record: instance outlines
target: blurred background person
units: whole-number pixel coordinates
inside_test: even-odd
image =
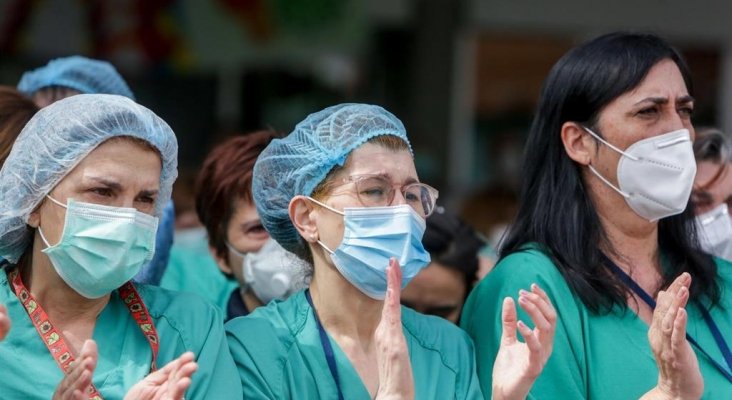
[[[454,323],[458,322],[464,302],[477,280],[477,274],[479,267],[479,253],[486,244],[471,227],[458,217],[448,212],[442,207],[437,207],[432,215],[426,219],[426,228],[422,242],[431,259],[429,265],[419,272],[402,292],[401,300],[402,304],[424,314],[435,315],[446,319]]]
[[[38,110],[38,107],[14,88],[7,86],[0,86],[0,169],[9,154],[15,140],[22,130],[25,125]]]
[[[192,262],[178,263],[172,261],[160,285],[166,288],[198,293],[219,304],[222,297],[226,299],[226,320],[245,315],[274,299],[283,300],[292,293],[303,287],[303,280],[295,258],[272,239],[262,225],[252,198],[252,171],[258,156],[276,135],[275,131],[257,131],[225,140],[213,149],[205,160],[197,179],[195,200],[198,217],[205,227],[208,248],[219,268],[210,268],[208,264],[195,263],[203,257],[193,257]],[[177,253],[191,254],[199,251],[194,249],[179,249],[177,245],[174,251],[174,259],[184,261],[186,257]],[[224,277],[228,277],[238,284],[233,291]]]
[[[80,94],[59,101],[38,112],[21,132],[0,174],[0,255],[9,262],[0,273],[0,302],[6,306],[13,326],[0,348],[3,369],[0,393],[10,398],[78,399],[82,393],[89,397],[151,399],[171,397],[179,400],[187,388],[187,398],[234,398],[241,395],[234,364],[227,349],[221,313],[200,298],[170,292],[153,286],[133,284],[130,280],[153,256],[156,227],[164,205],[168,201],[177,172],[177,141],[171,128],[151,111],[122,96]],[[29,368],[42,374],[29,374]]]
[[[697,130],[697,135],[694,145],[694,152],[697,163],[697,171],[692,192],[692,202],[696,215],[700,242],[704,250],[713,255],[728,260],[732,260],[732,221],[729,214],[729,208],[732,203],[732,170],[729,166],[732,162],[732,144],[727,136],[717,129],[706,128]]]
[[[87,58],[82,56],[70,56],[52,60],[46,65],[24,73],[17,86],[18,90],[33,99],[37,106],[42,108],[64,98],[79,94],[111,94],[123,96],[135,100],[135,96],[123,78],[109,62]],[[154,257],[149,264],[142,268],[135,280],[141,283],[158,284],[167,266],[174,235],[175,215],[173,202],[171,200],[166,206],[159,225],[156,241],[156,249]]]
[[[38,110],[38,107],[30,100],[25,97],[14,88],[7,86],[0,86],[0,170],[9,154],[16,139],[26,124]],[[0,256],[0,265],[2,265],[4,260]]]
[[[71,56],[52,60],[46,65],[24,73],[17,85],[18,90],[28,96],[41,108],[49,105],[59,100],[78,94],[112,94],[124,96],[135,100],[133,93],[123,78],[109,62],[87,58],[82,56]]]

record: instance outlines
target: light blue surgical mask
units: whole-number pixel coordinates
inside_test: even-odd
[[[113,207],[81,202],[69,199],[67,206],[48,196],[54,203],[66,209],[64,228],[59,242],[51,247],[39,226],[40,237],[47,246],[42,252],[48,256],[57,273],[70,287],[83,296],[90,299],[99,298],[117,289],[136,275],[140,268],[151,260],[154,254],[158,218],[140,212],[133,208]]]
[[[329,253],[333,263],[342,276],[367,296],[379,300],[384,299],[387,287],[387,279],[386,270],[392,257],[396,258],[402,268],[402,289],[430,262],[430,254],[423,248],[422,239],[427,223],[408,205],[380,207],[368,207],[346,208],[341,212],[311,198],[309,199],[333,212],[344,216],[344,237],[338,248],[333,251],[320,241],[317,242]]]

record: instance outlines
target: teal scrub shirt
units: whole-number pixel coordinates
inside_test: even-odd
[[[162,367],[186,351],[193,351],[199,368],[192,377],[192,383],[185,395],[185,399],[226,399],[241,398],[241,387],[238,374],[225,339],[221,312],[194,295],[185,295],[146,285],[136,285],[138,290],[154,321],[160,340],[158,367]],[[50,399],[64,375],[39,336],[26,311],[13,291],[4,270],[0,270],[0,303],[6,305],[12,325],[8,335],[0,344],[0,399]],[[148,374],[152,357],[152,353],[149,344],[117,293],[111,295],[110,301],[98,317],[93,336],[98,346],[99,358],[93,377],[93,382],[105,400],[122,399],[129,389]]]
[[[170,251],[170,257],[167,268],[160,282],[160,287],[171,290],[197,294],[217,306],[224,314],[227,309],[227,304],[232,292],[239,286],[235,279],[227,277],[218,267],[207,247],[207,240],[204,235],[199,241],[175,241]]]
[[[538,249],[529,249],[509,255],[500,261],[496,267],[473,291],[467,300],[460,323],[475,342],[478,373],[483,391],[491,387],[492,366],[499,347],[501,332],[501,312],[502,298],[509,296],[517,299],[519,289],[527,289],[535,282],[547,292],[557,311],[558,317],[553,352],[529,395],[529,399],[591,399],[595,400],[636,399],[657,385],[658,369],[647,338],[648,326],[630,309],[617,309],[601,315],[590,312],[570,288],[551,260]],[[732,263],[716,259],[723,296],[720,307],[713,308],[710,313],[730,346],[732,344]],[[732,384],[697,350],[697,356],[705,383],[703,399],[732,399]],[[727,365],[708,327],[696,306],[690,303],[686,308],[688,313],[687,331],[719,363]],[[519,318],[531,325],[529,316],[519,308]]]
[[[313,312],[303,292],[298,292],[285,301],[275,301],[264,307],[259,307],[250,315],[234,319],[226,324],[227,336],[234,360],[237,365],[244,390],[244,399],[337,399],[337,388],[327,364]],[[402,306],[402,324],[412,366],[417,399],[483,399],[476,375],[472,341],[461,329],[442,319],[421,314]],[[345,399],[370,399],[369,393],[348,358],[335,341],[329,337],[334,352],[342,390]]]

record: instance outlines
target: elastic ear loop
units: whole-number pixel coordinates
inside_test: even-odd
[[[47,194],[45,197],[52,201],[52,202],[65,209],[68,209],[68,206],[60,202],[49,195]],[[42,240],[47,247],[52,247],[45,237],[45,236],[42,231],[42,230],[39,225],[37,229]]]
[[[583,126],[586,131],[596,139],[613,150],[624,156],[629,158],[634,161],[638,161],[637,157],[630,155],[603,139],[593,131],[587,127]],[[630,198],[630,195],[624,192],[618,188],[610,182],[604,177],[590,164],[588,166],[592,173],[600,179],[606,184],[622,196],[626,198]]]
[[[337,210],[313,198],[309,196],[306,196],[306,198],[315,203],[333,212],[342,216],[345,216],[345,213]],[[334,251],[332,250],[322,242],[318,239],[315,241],[325,250],[330,254],[333,255]]]

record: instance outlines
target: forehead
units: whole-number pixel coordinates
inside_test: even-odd
[[[156,151],[145,145],[129,139],[122,138],[106,141],[93,150],[68,174],[67,178],[84,180],[95,178],[114,180],[120,183],[132,184],[149,189],[158,188],[162,167],[162,161],[160,156]]]
[[[649,97],[656,97],[669,98],[670,100],[689,95],[687,87],[681,72],[675,62],[669,59],[664,59],[652,67],[644,79],[636,87],[620,96],[617,100],[634,101],[639,101]]]
[[[340,175],[346,176],[350,175],[367,174],[388,174],[395,180],[403,180],[407,178],[417,178],[417,174],[412,155],[408,150],[392,150],[378,144],[370,143],[365,143],[353,151],[349,156]]]

